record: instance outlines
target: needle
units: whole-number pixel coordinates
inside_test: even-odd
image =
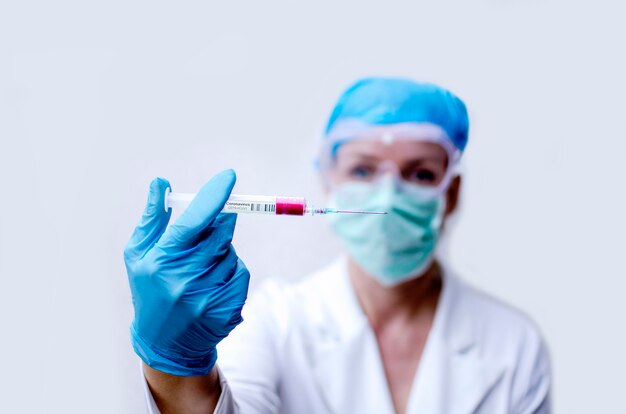
[[[337,213],[342,213],[361,214],[375,214],[384,215],[388,214],[387,212],[371,211],[360,211],[342,210],[328,209],[328,212]]]

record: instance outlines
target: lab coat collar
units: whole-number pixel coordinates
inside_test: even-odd
[[[323,306],[329,313],[323,322],[325,326],[326,335],[342,342],[347,342],[355,335],[359,334],[361,330],[370,328],[366,316],[361,307],[348,275],[346,256],[340,256],[326,268],[322,270],[316,289],[322,290],[319,296],[324,302]],[[465,353],[476,343],[476,322],[472,317],[472,311],[466,311],[466,301],[462,293],[467,287],[447,267],[442,267],[443,286],[430,335],[442,335],[446,346],[451,352]]]
[[[315,353],[313,361],[316,380],[330,412],[364,412],[393,413],[394,410],[375,336],[361,308],[347,273],[347,258],[340,257],[321,273],[317,288],[324,291],[318,293],[323,302],[322,307],[327,315],[320,319],[318,341],[314,345]],[[457,413],[473,413],[488,393],[501,379],[504,369],[481,357],[477,345],[477,324],[466,294],[469,288],[444,267],[443,272],[443,287],[433,323],[413,384],[407,407],[408,412],[444,413],[451,411]],[[343,406],[349,400],[350,406]]]

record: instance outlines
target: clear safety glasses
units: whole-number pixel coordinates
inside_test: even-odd
[[[418,191],[422,194],[440,195],[446,190],[457,171],[460,152],[450,141],[444,131],[438,125],[407,123],[381,126],[342,125],[339,132],[335,127],[327,137],[320,156],[320,167],[326,183],[330,188],[349,182],[375,183],[387,176],[392,177],[396,184],[411,192]]]

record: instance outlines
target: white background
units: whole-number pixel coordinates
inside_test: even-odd
[[[561,413],[626,413],[624,395],[626,364],[625,186],[626,126],[625,8],[623,1],[573,1],[510,0],[373,2],[355,1],[214,2],[44,1],[0,1],[0,209],[0,411],[16,413],[139,413],[142,401],[137,364],[127,338],[132,309],[122,256],[123,247],[140,215],[151,177],[166,176],[177,191],[193,191],[220,169],[232,167],[238,172],[238,193],[302,195],[323,205],[324,200],[312,165],[323,125],[338,94],[357,77],[368,75],[400,75],[439,83],[458,93],[468,104],[473,125],[466,157],[462,209],[446,245],[447,258],[468,280],[528,313],[538,323],[550,346],[554,373],[554,407]],[[234,246],[252,271],[253,288],[266,277],[298,278],[330,260],[339,249],[322,218],[239,217]]]

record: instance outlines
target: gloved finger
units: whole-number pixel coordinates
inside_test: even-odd
[[[170,183],[165,178],[155,178],[150,184],[150,188],[147,203],[139,223],[136,227],[124,251],[124,257],[127,262],[136,260],[144,256],[146,252],[150,250],[159,239],[166,228],[171,215],[171,210],[165,212],[164,205],[165,190],[170,187]]]
[[[236,220],[236,214],[222,213],[205,229],[197,243],[187,249],[174,251],[169,247],[163,249],[166,255],[163,259],[172,267],[190,269],[194,271],[185,273],[177,272],[171,276],[176,279],[184,279],[191,284],[206,283],[197,281],[209,278],[213,283],[218,283],[229,278],[233,271],[229,266],[233,267],[237,259],[236,255],[230,255],[231,243]]]
[[[197,255],[204,264],[210,264],[210,262],[215,261],[226,254],[227,250],[231,245],[237,218],[237,214],[227,213],[221,213],[215,219],[202,233],[194,249],[194,255]]]
[[[219,257],[215,257],[208,263],[202,263],[199,261],[194,266],[197,271],[181,274],[171,275],[178,281],[175,283],[185,283],[185,288],[189,291],[198,291],[206,289],[210,291],[227,282],[233,275],[236,267],[238,258],[232,245],[228,245],[224,250],[223,255]],[[193,260],[200,260],[196,256]]]
[[[230,246],[226,255],[221,261],[214,263],[208,271],[191,279],[186,280],[184,288],[188,297],[192,299],[200,309],[204,309],[208,306],[226,307],[235,306],[245,299],[247,293],[249,273],[243,262],[239,259],[233,246]],[[238,297],[243,295],[243,298]]]
[[[202,236],[207,227],[212,223],[221,211],[229,197],[236,180],[235,174],[233,170],[225,170],[215,176],[204,185],[191,203],[176,221],[165,232],[159,241],[159,246],[168,249],[186,250],[190,247],[195,245]]]
[[[201,306],[204,311],[204,316],[212,320],[221,319],[224,326],[229,326],[229,331],[242,321],[241,310],[245,303],[248,293],[250,273],[244,263],[238,258],[232,275],[219,290],[214,290],[210,296],[204,295]]]

